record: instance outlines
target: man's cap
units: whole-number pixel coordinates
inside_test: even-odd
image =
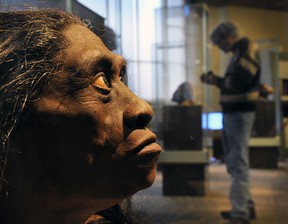
[[[225,39],[229,36],[236,35],[238,35],[238,28],[233,23],[229,22],[223,22],[221,23],[215,27],[213,31],[211,32],[210,37],[211,41],[215,44],[219,43],[221,40]]]

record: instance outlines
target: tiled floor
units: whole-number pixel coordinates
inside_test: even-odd
[[[227,198],[229,187],[229,179],[225,169],[225,165],[221,164],[210,164],[207,168],[206,196],[186,196],[182,197],[176,196],[163,196],[162,191],[162,175],[159,170],[155,183],[151,187],[136,194],[132,199],[132,201],[137,210],[141,211],[141,215],[148,217],[150,221],[146,222],[150,224],[221,224],[228,223],[219,217],[219,211],[229,209],[229,203]],[[251,189],[257,208],[257,219],[250,224],[288,224],[288,162],[279,162],[279,169],[251,169]]]

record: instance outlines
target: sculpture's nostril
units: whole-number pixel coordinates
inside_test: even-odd
[[[138,116],[136,120],[136,127],[141,128],[145,128],[143,127],[147,126],[150,121],[152,117],[151,115],[147,114],[142,114]]]

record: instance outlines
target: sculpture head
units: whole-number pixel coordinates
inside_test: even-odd
[[[77,200],[81,206],[97,200],[97,205],[91,203],[92,210],[103,209],[117,203],[140,190],[148,187],[153,183],[156,172],[156,165],[161,149],[156,143],[156,136],[146,127],[153,115],[151,107],[129,90],[123,81],[126,71],[126,62],[124,58],[108,50],[99,38],[76,17],[54,10],[36,10],[32,11],[0,13],[0,89],[1,167],[2,171],[1,184],[2,197],[11,198],[30,200],[34,203],[60,199]]]

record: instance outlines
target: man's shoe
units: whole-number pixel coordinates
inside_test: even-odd
[[[229,224],[250,224],[250,221],[245,219],[238,218],[234,218],[230,220]]]
[[[249,219],[251,220],[255,220],[256,218],[256,211],[255,207],[250,207],[249,210]]]
[[[231,211],[221,211],[220,214],[223,219],[232,219]],[[252,220],[256,219],[256,211],[254,207],[250,207],[252,208],[249,208],[249,219]]]

